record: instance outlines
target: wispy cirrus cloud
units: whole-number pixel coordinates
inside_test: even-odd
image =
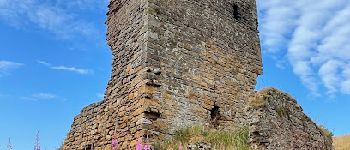
[[[81,75],[85,75],[92,74],[94,71],[91,69],[86,69],[74,67],[69,67],[60,65],[58,66],[52,65],[52,64],[45,61],[38,60],[37,62],[40,64],[41,64],[48,67],[49,68],[53,70],[58,70],[71,72],[76,73]]]
[[[58,98],[58,96],[54,94],[50,93],[35,93],[31,95],[26,97],[22,97],[22,99],[27,100],[34,101],[49,100],[53,100]]]
[[[14,26],[22,28],[23,27],[38,28],[57,35],[57,37],[65,39],[69,38],[82,36],[85,37],[93,37],[100,32],[95,26],[91,20],[83,19],[77,11],[79,8],[83,8],[83,0],[73,1],[60,0],[54,1],[30,0],[0,0],[0,19],[6,23],[8,23]],[[87,5],[93,5],[91,7],[95,8],[100,5],[104,5],[102,1],[92,1],[89,3],[84,3]],[[97,9],[101,9],[104,7],[100,7]],[[102,3],[99,5],[97,3]]]
[[[55,67],[51,67],[51,69],[58,70],[68,71],[76,73],[83,75],[89,74],[93,72],[92,71],[88,69],[83,69],[74,67],[58,66],[53,66]]]
[[[293,68],[293,72],[298,76],[307,88],[318,96],[322,89],[326,89],[328,95],[333,95],[339,92],[346,94],[350,94],[350,78],[349,74],[350,60],[350,28],[350,1],[346,0],[340,0],[336,1],[330,0],[317,1],[313,0],[306,0],[284,1],[280,0],[272,1],[267,1],[259,0],[260,28],[263,50],[270,55],[278,58],[275,60],[286,58]]]
[[[10,61],[0,60],[0,77],[4,75],[5,75],[9,74],[11,70],[14,70],[19,68],[23,66],[24,65],[23,63],[19,63]]]
[[[49,63],[45,61],[37,60],[37,63],[41,64],[45,66],[49,66],[48,67],[52,66],[51,63]]]

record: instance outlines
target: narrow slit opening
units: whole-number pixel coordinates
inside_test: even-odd
[[[241,17],[239,12],[239,8],[237,4],[234,4],[233,7],[233,13],[234,19],[239,20]]]
[[[219,125],[220,113],[220,107],[215,105],[210,111],[210,117],[211,121],[210,119],[212,125],[217,126]]]
[[[94,148],[93,144],[89,144],[84,146],[84,150],[94,150]]]

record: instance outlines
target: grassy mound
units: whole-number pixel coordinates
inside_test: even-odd
[[[184,150],[189,146],[195,146],[194,150],[204,145],[208,146],[215,150],[249,150],[249,145],[248,141],[249,137],[249,132],[247,128],[239,128],[232,130],[220,130],[208,128],[201,126],[194,126],[180,129],[175,132],[172,139],[167,140],[158,142],[153,145],[156,150],[178,150],[180,145],[184,146]]]

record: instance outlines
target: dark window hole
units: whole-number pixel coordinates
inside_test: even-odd
[[[220,115],[220,107],[216,106],[214,106],[214,108],[210,110],[210,116],[212,121],[215,120],[219,119]]]
[[[84,150],[94,150],[94,148],[93,144],[89,144],[85,146],[84,145]]]
[[[156,80],[152,80],[145,83],[147,84],[145,85],[150,86],[157,87],[161,87],[161,83],[160,85]]]
[[[220,107],[216,106],[214,106],[214,108],[210,110],[210,118],[211,116],[210,120],[211,118],[210,122],[212,126],[213,125],[215,127],[219,126],[220,112]]]
[[[239,8],[237,4],[234,4],[233,7],[233,13],[234,19],[238,20],[241,19],[241,16],[239,12]]]
[[[152,120],[156,120],[161,117],[161,114],[158,112],[150,111],[146,111],[145,113],[145,117],[148,119]]]

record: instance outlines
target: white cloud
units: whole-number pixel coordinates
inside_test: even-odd
[[[58,66],[53,66],[55,67],[51,67],[51,69],[58,70],[70,71],[73,72],[84,75],[92,73],[92,71],[87,69],[83,69],[74,67]]]
[[[40,64],[47,66],[51,66],[51,64],[45,61],[38,60],[37,62]]]
[[[338,87],[338,83],[341,83],[341,78],[338,76],[339,72],[338,72],[340,68],[338,68],[344,65],[335,60],[329,60],[329,61],[323,64],[322,65],[319,70],[319,74],[323,82],[325,87],[327,88],[329,93],[332,94],[333,94],[337,91]]]
[[[341,83],[341,89],[343,93],[350,94],[350,79],[347,80]]]
[[[53,99],[57,97],[56,95],[49,93],[37,93],[32,95],[33,98],[42,99]]]
[[[304,85],[315,94],[319,94],[321,89],[326,88],[328,94],[332,95],[339,92],[350,94],[350,76],[345,74],[350,74],[348,70],[350,61],[350,27],[350,1],[346,0],[322,0],[324,1],[308,0],[282,1],[283,0],[268,1],[258,0],[260,12],[260,28],[263,50],[271,55],[278,56],[287,56],[289,62],[293,68],[294,73],[299,76]]]
[[[74,67],[61,66],[63,65],[59,66],[55,66],[50,63],[49,63],[45,61],[38,60],[37,62],[40,64],[41,64],[50,68],[51,69],[56,70],[67,71],[72,72],[83,75],[92,74],[93,72],[94,71],[90,69],[86,69]]]
[[[35,101],[46,100],[50,100],[57,99],[58,97],[57,95],[50,93],[35,93],[30,96],[28,97],[22,97],[22,99],[26,100]]]
[[[296,23],[295,18],[296,18],[298,14],[295,14],[296,11],[294,7],[289,7],[294,5],[294,1],[282,1],[278,0],[272,1],[264,1],[260,0],[262,1],[258,1],[258,3],[260,7],[260,11],[264,12],[264,17],[259,19],[262,23],[261,28],[264,32],[262,32],[261,37],[264,42],[261,44],[265,47],[269,47],[266,51],[275,53],[280,51],[287,45],[288,39],[288,35],[290,31],[290,29],[294,27]]]
[[[4,75],[9,74],[10,71],[16,69],[17,69],[23,66],[25,64],[14,62],[2,60],[0,60],[0,77]]]
[[[26,27],[33,28],[33,23],[36,27],[57,35],[57,37],[65,39],[80,36],[89,36],[93,37],[95,35],[99,32],[94,26],[91,21],[87,21],[79,18],[75,12],[78,8],[73,9],[66,5],[73,3],[63,3],[59,5],[62,0],[54,1],[48,1],[44,2],[40,0],[0,0],[0,19],[7,23],[17,27]],[[97,6],[95,5],[90,7]],[[89,4],[93,3],[86,3]],[[98,1],[95,2],[98,3]]]

